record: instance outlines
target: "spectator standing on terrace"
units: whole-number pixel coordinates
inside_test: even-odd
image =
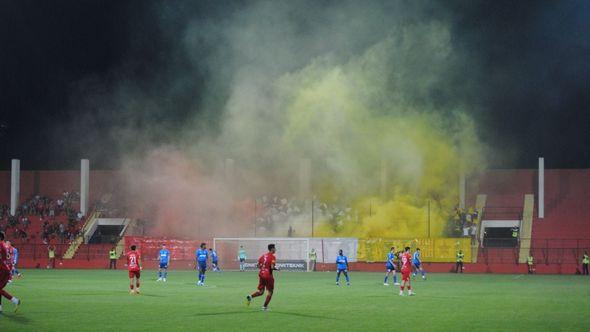
[[[312,271],[316,271],[317,253],[315,250],[315,248],[312,248],[309,254],[310,266],[309,270]]]
[[[48,246],[48,257],[49,259],[47,267],[49,270],[49,268],[54,269],[55,267],[55,257],[56,253],[55,252],[55,248],[52,246]]]
[[[469,235],[470,228],[465,224],[463,227],[463,237],[468,237]]]
[[[59,229],[59,238],[62,244],[65,243],[65,227],[63,223],[60,223],[58,227]]]
[[[115,270],[117,269],[116,265],[117,261],[116,247],[112,247],[112,248],[109,252],[110,263],[109,264],[109,269],[113,269]]]
[[[589,267],[590,259],[587,251],[585,251],[582,260],[582,274],[585,275],[589,275]]]

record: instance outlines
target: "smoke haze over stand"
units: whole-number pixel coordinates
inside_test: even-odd
[[[305,67],[311,58],[330,54],[343,61],[377,43],[392,30],[411,23],[443,22],[450,32],[455,75],[440,93],[431,93],[428,98],[437,105],[453,102],[449,97],[463,96],[459,99],[470,106],[465,111],[476,121],[478,136],[487,144],[503,152],[488,154],[492,168],[535,168],[537,156],[544,155],[549,168],[589,168],[590,152],[585,146],[590,134],[587,87],[590,83],[590,2],[577,0],[520,2],[506,1],[385,2],[299,1],[295,4],[289,2],[175,1],[146,0],[109,3],[92,1],[38,4],[22,1],[6,3],[0,13],[0,38],[7,51],[0,54],[1,69],[0,122],[5,126],[0,146],[0,169],[10,169],[10,158],[21,158],[23,169],[78,169],[80,158],[90,158],[94,169],[119,169],[120,156],[129,154],[132,147],[174,143],[176,130],[197,116],[202,129],[194,136],[201,137],[219,130],[232,79],[238,68],[258,61],[255,47],[261,44],[268,26],[284,37],[277,46],[284,61],[260,57],[278,75]],[[249,51],[238,54],[243,47],[235,37],[240,29],[247,33],[256,32],[261,38]],[[198,34],[187,34],[191,26]],[[269,54],[279,54],[271,47]]]
[[[458,172],[461,163],[468,174],[482,168],[485,149],[477,137],[475,124],[466,111],[472,106],[464,102],[464,92],[455,84],[464,73],[456,60],[462,57],[453,50],[451,24],[444,13],[433,17],[420,7],[373,3],[369,5],[351,2],[344,5],[304,6],[299,3],[256,2],[232,13],[220,21],[187,18],[182,41],[171,54],[181,54],[189,60],[185,67],[175,67],[174,58],[166,72],[169,82],[165,87],[159,82],[123,82],[114,91],[110,106],[126,114],[130,108],[142,116],[127,118],[109,134],[117,138],[118,150],[126,152],[122,163],[129,196],[137,198],[140,205],[148,207],[159,234],[241,236],[247,227],[236,221],[252,211],[235,211],[233,202],[269,194],[292,197],[297,194],[298,165],[302,157],[312,159],[312,191],[319,201],[333,201],[360,209],[370,201],[373,211],[370,216],[361,215],[360,220],[336,225],[321,219],[317,235],[412,237],[426,234],[424,219],[427,203],[431,200],[432,235],[443,235],[447,218],[457,201]],[[191,76],[196,67],[209,75],[200,103],[186,106],[190,119],[178,126],[159,120],[169,106],[166,101],[176,93],[186,94],[192,85]],[[229,184],[223,178],[221,163],[227,158],[235,160],[235,183]],[[389,181],[383,197],[378,197],[381,191],[380,175],[382,163],[387,168]],[[170,21],[165,7],[158,22],[165,32]],[[276,225],[282,236],[287,225]],[[141,88],[150,85],[164,89]],[[91,104],[100,105],[102,97]],[[203,48],[209,51],[203,58]]]
[[[12,19],[0,20],[0,36],[10,51],[0,54],[3,72],[0,121],[7,125],[0,148],[5,156],[1,169],[11,157],[22,158],[24,169],[76,169],[80,158],[89,158],[93,168],[123,168],[129,175],[121,186],[142,200],[139,205],[152,208],[160,230],[201,233],[198,220],[212,219],[236,234],[236,214],[248,220],[252,208],[235,209],[228,219],[227,206],[234,200],[247,207],[254,196],[297,196],[299,158],[311,158],[312,191],[320,200],[364,210],[369,204],[378,218],[364,218],[362,224],[327,224],[321,234],[376,234],[387,230],[395,235],[425,231],[416,220],[423,218],[429,200],[439,221],[456,199],[457,157],[467,159],[466,172],[475,172],[486,165],[534,167],[537,155],[545,155],[548,167],[588,167],[588,103],[590,32],[587,1],[534,2],[472,1],[421,2],[263,1],[246,3],[191,1],[145,1],[115,5],[66,3],[32,6],[23,1],[7,4],[0,15]],[[222,160],[235,159],[235,184],[228,187],[222,176]],[[381,164],[388,165],[388,189],[380,189]],[[161,207],[168,197],[175,199],[166,207]]]

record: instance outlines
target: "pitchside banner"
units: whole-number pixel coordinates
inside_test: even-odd
[[[307,262],[303,260],[277,260],[276,267],[281,270],[288,271],[303,271],[303,272],[307,271]],[[246,260],[245,265],[245,269],[249,271],[258,271],[257,260]]]
[[[408,245],[413,253],[417,247],[421,249],[421,260],[425,262],[456,262],[456,254],[460,249],[464,254],[464,261],[471,262],[471,238],[430,238],[408,239],[395,239],[373,238],[370,239],[359,239],[358,244],[358,252],[357,257],[359,261],[376,262],[384,262],[390,250],[390,246],[395,246],[397,250],[401,250]]]

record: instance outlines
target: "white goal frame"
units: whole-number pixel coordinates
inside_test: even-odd
[[[303,259],[306,263],[308,273],[310,270],[310,260],[309,256],[310,248],[310,238],[284,237],[268,237],[246,238],[238,237],[228,238],[224,237],[222,238],[213,238],[213,249],[217,250],[216,245],[217,247],[217,241],[233,241],[244,242],[253,241],[260,242],[275,243],[279,241],[291,241],[304,242],[305,253],[305,257]],[[277,248],[280,250],[280,247]]]

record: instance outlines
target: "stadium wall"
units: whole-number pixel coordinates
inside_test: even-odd
[[[464,273],[469,274],[482,274],[486,273],[503,274],[527,274],[527,264],[496,264],[474,263],[476,264],[465,263]],[[108,269],[109,261],[108,257],[100,259],[88,259],[57,260],[56,265],[56,269]],[[579,270],[580,266],[575,264],[553,264],[547,265],[541,264],[536,266],[536,274],[575,274]],[[385,266],[384,262],[374,263],[359,262],[350,264],[351,272],[385,272]],[[424,263],[423,266],[427,273],[445,273],[454,272],[455,264],[451,263]],[[42,259],[33,260],[23,258],[19,263],[19,268],[33,269],[38,268],[45,269],[48,264],[48,259]],[[170,271],[178,270],[187,271],[195,269],[195,265],[193,260],[173,260],[170,266]],[[316,269],[319,272],[335,272],[335,264],[329,263],[318,263]],[[155,260],[147,260],[142,263],[145,270],[157,270],[159,263]],[[117,263],[118,270],[125,270],[126,259],[120,258]]]

